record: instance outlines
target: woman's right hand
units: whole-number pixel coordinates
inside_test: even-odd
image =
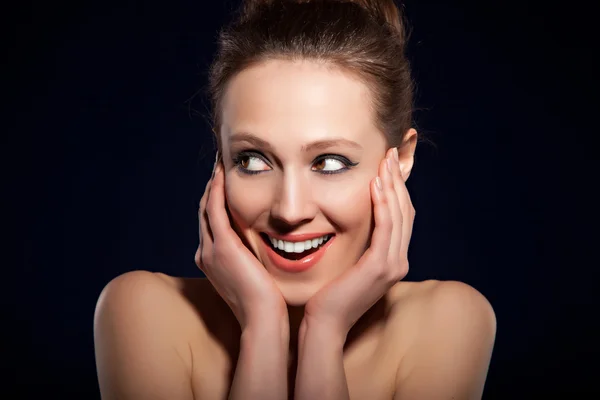
[[[201,269],[219,294],[229,306],[240,324],[243,331],[249,324],[265,323],[268,319],[287,322],[287,306],[282,294],[272,278],[263,266],[244,244],[232,227],[225,206],[224,172],[221,160],[218,160],[212,177],[207,184],[205,191],[200,203],[199,215],[200,227],[200,240],[198,249],[195,256],[196,265]]]

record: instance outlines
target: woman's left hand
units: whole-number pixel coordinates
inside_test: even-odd
[[[304,324],[321,326],[332,330],[345,338],[356,321],[367,311],[396,283],[405,277],[409,269],[407,254],[415,215],[415,211],[401,173],[396,147],[388,151],[385,159],[380,164],[377,178],[372,180],[370,185],[375,225],[371,240],[370,246],[354,266],[316,293],[307,303],[305,307]],[[378,188],[377,180],[381,183],[382,189]]]

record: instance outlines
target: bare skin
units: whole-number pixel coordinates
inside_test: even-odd
[[[406,133],[403,144],[390,149],[375,123],[369,88],[351,75],[321,63],[274,60],[247,68],[230,81],[223,103],[223,123],[219,132],[223,153],[200,204],[200,242],[195,261],[208,279],[183,279],[141,271],[124,274],[108,284],[99,299],[95,317],[95,346],[100,386],[103,399],[314,399],[480,399],[495,338],[495,314],[487,301],[477,290],[458,282],[399,282],[408,272],[407,254],[415,212],[405,185],[413,165],[416,133],[413,129]],[[289,273],[272,256],[262,235],[286,234],[330,233],[336,236],[319,262],[306,271]]]
[[[96,350],[100,384],[104,399],[122,398],[155,399],[190,399],[215,400],[228,398],[239,352],[240,332],[239,324],[228,307],[206,279],[177,278],[144,271],[134,271],[114,279],[100,298],[99,305],[108,316],[96,315]],[[409,372],[419,367],[419,359],[435,358],[439,368],[458,368],[457,372],[449,376],[454,380],[469,380],[482,390],[492,349],[495,322],[491,308],[483,296],[470,287],[458,282],[427,281],[423,282],[400,282],[367,313],[363,316],[351,331],[345,344],[343,360],[351,399],[379,400],[410,399],[450,399],[450,389],[429,397],[419,397],[418,386],[431,387],[431,383],[419,381],[423,379],[435,380],[435,374],[411,377]],[[471,363],[475,370],[467,369],[461,373],[459,360],[454,360],[449,364],[433,352],[445,350],[434,347],[447,345],[443,337],[451,336],[454,323],[435,318],[436,312],[453,311],[445,302],[449,296],[469,307],[472,323],[482,329],[470,338],[470,346],[481,351],[473,354],[475,361],[470,361],[467,355],[460,356],[467,363]],[[288,368],[290,390],[294,387],[297,358],[292,345]],[[145,363],[157,370],[140,371],[139,366]],[[454,399],[480,398],[482,394],[475,394]],[[438,328],[427,332],[421,330],[429,326]],[[404,385],[414,392],[402,392]],[[101,322],[103,318],[110,319],[113,323]],[[118,330],[110,333],[104,329],[114,329]]]

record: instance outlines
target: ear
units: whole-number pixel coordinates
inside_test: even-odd
[[[400,167],[404,181],[408,180],[414,164],[414,156],[416,148],[418,135],[415,129],[411,128],[406,133],[402,144],[397,148],[398,150],[399,161]]]

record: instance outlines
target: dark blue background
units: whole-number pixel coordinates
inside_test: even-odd
[[[3,77],[3,147],[9,235],[3,275],[2,377],[7,398],[99,398],[95,372],[92,329],[94,307],[101,289],[112,278],[128,270],[145,269],[175,275],[200,276],[193,260],[197,239],[197,205],[214,161],[206,98],[200,92],[206,83],[206,71],[214,53],[217,31],[237,4],[233,1],[124,2],[26,2],[3,14],[8,28]],[[595,390],[598,325],[592,302],[599,263],[591,251],[598,238],[592,225],[597,159],[593,74],[596,68],[591,42],[593,14],[576,3],[431,1],[411,0],[404,3],[412,31],[409,53],[418,87],[416,124],[436,145],[419,144],[414,171],[408,184],[417,213],[410,252],[411,268],[408,280],[449,279],[465,281],[480,290],[494,306],[498,322],[498,334],[484,398],[531,398],[561,395],[576,399]]]

